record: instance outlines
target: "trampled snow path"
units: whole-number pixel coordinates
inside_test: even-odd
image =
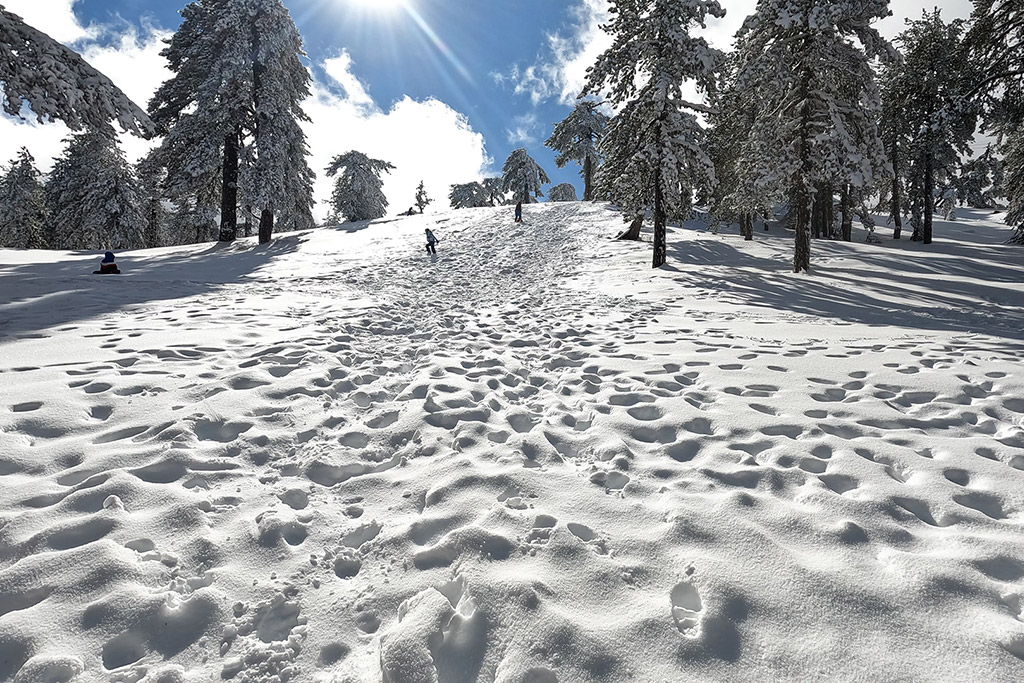
[[[506,210],[463,211],[283,238],[269,249],[196,247],[146,252],[124,258],[125,278],[102,279],[81,275],[93,262],[78,256],[1,253],[0,366],[0,680],[162,681],[499,681],[507,683],[712,680],[1015,680],[1024,670],[1024,384],[1020,370],[1024,267],[1015,251],[992,264],[994,227],[982,220],[944,226],[965,242],[918,253],[862,245],[815,245],[822,273],[814,278],[786,274],[787,239],[771,235],[753,244],[692,229],[675,231],[673,267],[659,273],[645,271],[646,251],[606,241],[619,220],[607,207],[574,204],[527,208],[527,224],[512,225]],[[443,239],[436,260],[420,252],[424,226]]]

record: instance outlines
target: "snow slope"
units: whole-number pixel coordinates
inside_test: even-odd
[[[711,235],[700,222],[670,232],[670,266],[651,272],[649,247],[608,241],[620,218],[604,204],[527,206],[526,224],[513,226],[507,209],[466,210],[282,237],[271,245],[195,246],[122,255],[123,277],[94,278],[95,254],[0,252],[0,681],[263,681],[564,683],[590,681],[1008,681],[1024,679],[1024,256],[999,243],[1006,231],[983,215],[936,226],[936,245],[815,243],[815,276],[790,274],[791,240],[777,229],[747,244],[734,234]],[[442,239],[437,258],[421,253],[424,226]]]

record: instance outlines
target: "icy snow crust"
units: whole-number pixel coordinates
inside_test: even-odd
[[[271,245],[200,246],[124,254],[121,278],[91,277],[96,255],[0,251],[0,681],[314,681],[414,683],[738,680],[1007,681],[1024,678],[1024,376],[1024,263],[989,216],[936,225],[936,245],[815,243],[815,277],[789,274],[792,242],[777,228],[750,244],[695,223],[671,232],[669,267],[651,272],[649,247],[609,241],[622,222],[606,205],[527,206],[525,224],[513,225],[510,209],[468,210],[282,237]],[[442,239],[436,260],[421,251],[424,226]]]

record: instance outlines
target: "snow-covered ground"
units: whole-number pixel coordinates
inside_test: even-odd
[[[282,237],[268,247],[203,245],[121,255],[122,277],[92,277],[99,255],[0,251],[0,681],[283,681],[501,683],[736,681],[1013,681],[1024,677],[1024,251],[1000,244],[1007,232],[986,215],[937,225],[935,245],[814,243],[814,276],[790,274],[791,239],[775,228],[752,243],[696,225],[670,231],[670,266],[651,271],[649,246],[612,242],[620,217],[603,204],[527,206],[525,225],[513,226],[509,209],[468,210]],[[421,252],[424,226],[442,238],[437,258]]]

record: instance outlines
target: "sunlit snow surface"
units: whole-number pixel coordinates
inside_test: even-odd
[[[1024,250],[1001,245],[1009,231],[983,214],[937,225],[935,245],[894,242],[814,243],[814,276],[790,273],[791,239],[777,227],[746,244],[731,230],[713,236],[700,221],[671,231],[669,267],[651,272],[649,246],[613,242],[621,218],[604,205],[527,206],[525,224],[513,225],[510,209],[467,210],[281,237],[271,245],[198,246],[119,255],[122,277],[92,277],[99,255],[0,251],[0,681],[277,681],[570,683],[584,681],[1009,681],[1024,679]],[[424,226],[441,238],[436,259],[423,252]]]

